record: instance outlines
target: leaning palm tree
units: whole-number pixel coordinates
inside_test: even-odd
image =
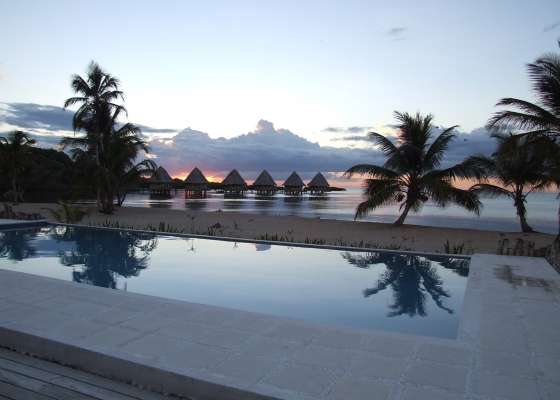
[[[526,208],[527,196],[533,192],[547,189],[556,182],[549,162],[553,156],[552,152],[555,148],[555,142],[546,136],[539,136],[538,139],[526,136],[498,133],[491,134],[497,141],[497,151],[490,157],[479,155],[470,157],[469,162],[477,165],[486,171],[485,175],[491,181],[476,184],[471,187],[470,191],[479,195],[486,195],[490,197],[507,197],[511,199],[516,210],[520,223],[522,232],[534,232],[527,220],[527,212]]]
[[[23,201],[23,189],[20,180],[20,174],[24,171],[26,163],[26,153],[28,153],[30,147],[36,143],[29,135],[21,131],[13,131],[5,137],[0,137],[0,155],[3,161],[1,162],[0,167],[5,170],[5,174],[9,177],[11,188],[9,194],[13,202]]]
[[[514,98],[503,98],[496,105],[501,106],[513,107],[513,110],[500,111],[494,114],[487,124],[489,128],[505,128],[511,130],[519,130],[523,134],[531,136],[542,134],[556,138],[560,138],[560,54],[548,53],[540,57],[533,63],[528,64],[528,73],[537,99],[536,103]],[[560,206],[558,212],[558,232],[555,242],[560,248]]]
[[[481,171],[474,165],[464,162],[445,168],[439,169],[446,151],[455,137],[453,133],[455,126],[444,130],[433,141],[434,129],[432,115],[423,116],[418,113],[414,116],[407,113],[395,112],[395,117],[398,121],[396,144],[386,136],[373,132],[369,134],[369,138],[380,147],[387,159],[383,165],[357,164],[346,171],[345,176],[351,177],[356,174],[365,175],[364,187],[367,199],[358,205],[355,216],[356,219],[365,215],[370,211],[384,205],[399,204],[401,213],[394,225],[402,225],[410,211],[416,212],[420,210],[424,203],[430,199],[443,208],[450,203],[454,203],[478,214],[482,205],[474,193],[454,187],[454,180],[481,176]]]
[[[499,127],[511,130],[518,130],[527,134],[537,134],[542,133],[552,136],[560,137],[560,54],[549,53],[542,56],[527,66],[530,79],[537,99],[536,103],[514,98],[503,98],[498,102],[497,106],[513,107],[513,110],[506,110],[495,113],[486,125],[492,129]]]

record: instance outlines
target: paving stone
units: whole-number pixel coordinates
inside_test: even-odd
[[[269,385],[282,390],[293,391],[305,395],[319,397],[329,389],[335,380],[335,374],[329,370],[315,366],[300,364],[290,363],[282,366],[263,379],[257,387],[261,385]]]
[[[245,354],[234,354],[212,369],[212,373],[220,375],[229,379],[237,385],[241,385],[247,387],[256,383],[265,376],[271,372],[274,367],[278,365],[278,360],[274,358],[257,356]]]
[[[351,378],[345,378],[337,382],[326,398],[330,400],[366,399],[384,400],[389,399],[392,392],[392,388],[389,384],[377,381],[373,381],[349,377]]]
[[[439,389],[422,387],[407,385],[403,391],[402,400],[462,400],[467,399],[465,395],[460,393],[456,393]]]
[[[232,317],[222,320],[221,327],[248,332],[252,334],[261,334],[275,326],[279,322],[273,318],[270,318],[251,313],[240,312],[238,313],[232,313]]]
[[[467,347],[455,345],[455,346],[444,344],[425,343],[420,345],[416,356],[420,359],[428,361],[433,361],[443,363],[463,365],[469,365],[472,357],[472,352]]]
[[[107,325],[114,325],[122,323],[142,313],[138,311],[134,311],[117,307],[112,307],[106,311],[102,311],[98,313],[91,315],[88,319],[94,322],[98,322]]]
[[[118,326],[113,326],[94,333],[83,338],[81,341],[95,347],[101,347],[109,349],[122,346],[130,342],[143,336],[144,334],[140,332]]]
[[[536,357],[537,375],[542,379],[546,381],[550,381],[560,385],[560,358],[548,356],[549,357]]]
[[[111,307],[105,305],[97,304],[90,302],[82,301],[77,302],[71,302],[66,304],[66,306],[61,306],[57,307],[56,311],[62,313],[66,314],[72,317],[81,318],[90,318],[100,313],[111,311]]]
[[[189,374],[189,370],[198,369],[198,370],[212,368],[212,370],[226,359],[230,354],[222,349],[212,347],[195,343],[181,342],[180,344],[178,341],[170,346],[164,345],[168,350],[159,352],[158,365],[176,372]]]
[[[292,360],[298,363],[314,365],[329,368],[338,371],[344,371],[349,368],[352,360],[355,356],[355,352],[347,349],[340,349],[314,345],[309,345],[295,352]]]
[[[519,376],[526,376],[530,378],[534,378],[534,371],[531,365],[531,361],[529,356],[520,356],[513,353],[505,353],[486,351],[482,351],[477,359],[476,368],[486,372],[518,377]]]
[[[458,393],[464,393],[466,384],[466,379],[468,371],[466,367],[429,362],[415,361],[409,368],[405,374],[405,382],[409,382],[418,385],[432,386],[457,392]]]
[[[486,373],[479,371],[475,371],[471,380],[471,385],[473,393],[481,396],[505,398],[509,400],[518,400],[539,399],[539,395],[536,380],[521,378],[514,378],[507,376],[498,375]]]
[[[539,387],[541,391],[543,398],[543,400],[556,400],[560,399],[560,385],[558,384],[547,382],[540,382]]]
[[[170,325],[177,322],[171,319],[160,317],[155,313],[141,313],[123,321],[119,325],[125,328],[132,329],[142,332],[146,333],[150,333],[162,328]]]
[[[413,356],[416,344],[413,337],[406,339],[399,336],[391,337],[392,336],[370,335],[366,335],[362,344],[363,349],[382,356],[403,358],[401,357],[409,358]]]
[[[312,340],[314,344],[330,347],[348,349],[362,349],[363,334],[359,332],[337,329],[326,329]]]
[[[375,378],[397,380],[401,377],[405,370],[407,365],[407,360],[403,358],[398,358],[378,356],[374,354],[363,352],[365,353],[360,353],[353,358],[348,375],[358,378],[377,379]]]
[[[252,336],[245,344],[241,350],[244,353],[256,356],[264,356],[273,357],[280,360],[290,358],[295,351],[301,349],[303,345],[262,336]]]
[[[321,334],[321,328],[319,327],[303,323],[295,322],[284,322],[275,326],[263,334],[264,336],[298,343],[309,343],[316,337]]]

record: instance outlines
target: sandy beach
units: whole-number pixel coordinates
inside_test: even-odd
[[[284,216],[269,216],[240,213],[208,212],[199,212],[167,209],[126,207],[117,209],[114,215],[99,214],[94,207],[88,207],[88,213],[80,223],[86,225],[127,228],[239,238],[362,247],[444,253],[447,240],[451,247],[462,247],[462,254],[481,253],[531,255],[552,243],[554,236],[540,233],[506,233],[502,232],[407,225],[396,227],[390,224],[319,219]],[[55,204],[24,203],[14,207],[14,211],[41,214],[46,218],[54,221],[50,212],[44,209],[59,207]]]

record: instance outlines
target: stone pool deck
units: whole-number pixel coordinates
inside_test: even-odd
[[[170,393],[194,399],[315,399],[468,400],[551,400],[560,398],[560,277],[543,259],[484,255],[473,255],[457,340],[453,340],[336,328],[263,315],[165,299],[106,289],[20,273],[0,270],[0,346],[31,354],[116,380],[133,383],[163,393]]]

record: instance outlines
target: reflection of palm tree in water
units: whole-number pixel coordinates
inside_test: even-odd
[[[149,259],[149,253],[157,247],[157,240],[153,234],[127,232],[119,231],[103,231],[68,228],[64,234],[58,237],[62,240],[75,242],[75,250],[60,255],[61,264],[68,266],[82,266],[82,269],[73,271],[73,281],[81,283],[85,283],[103,287],[116,288],[116,282],[119,277],[127,278],[137,276],[144,269],[148,267]]]
[[[0,257],[5,257],[10,260],[21,261],[26,258],[34,256],[36,252],[35,248],[31,244],[31,240],[35,238],[41,229],[39,228],[35,228],[31,229],[7,231],[0,232]]]
[[[387,316],[392,317],[403,315],[414,316],[426,316],[426,301],[428,295],[439,308],[449,313],[455,312],[443,304],[443,300],[451,296],[443,287],[443,282],[437,273],[436,267],[432,266],[432,260],[440,262],[439,257],[429,258],[405,254],[387,253],[369,253],[365,256],[355,255],[347,252],[343,254],[343,258],[353,265],[360,268],[369,268],[375,264],[385,264],[386,270],[380,277],[375,287],[364,289],[363,294],[366,298],[378,293],[390,287],[393,292],[393,304],[389,305],[390,311]]]

